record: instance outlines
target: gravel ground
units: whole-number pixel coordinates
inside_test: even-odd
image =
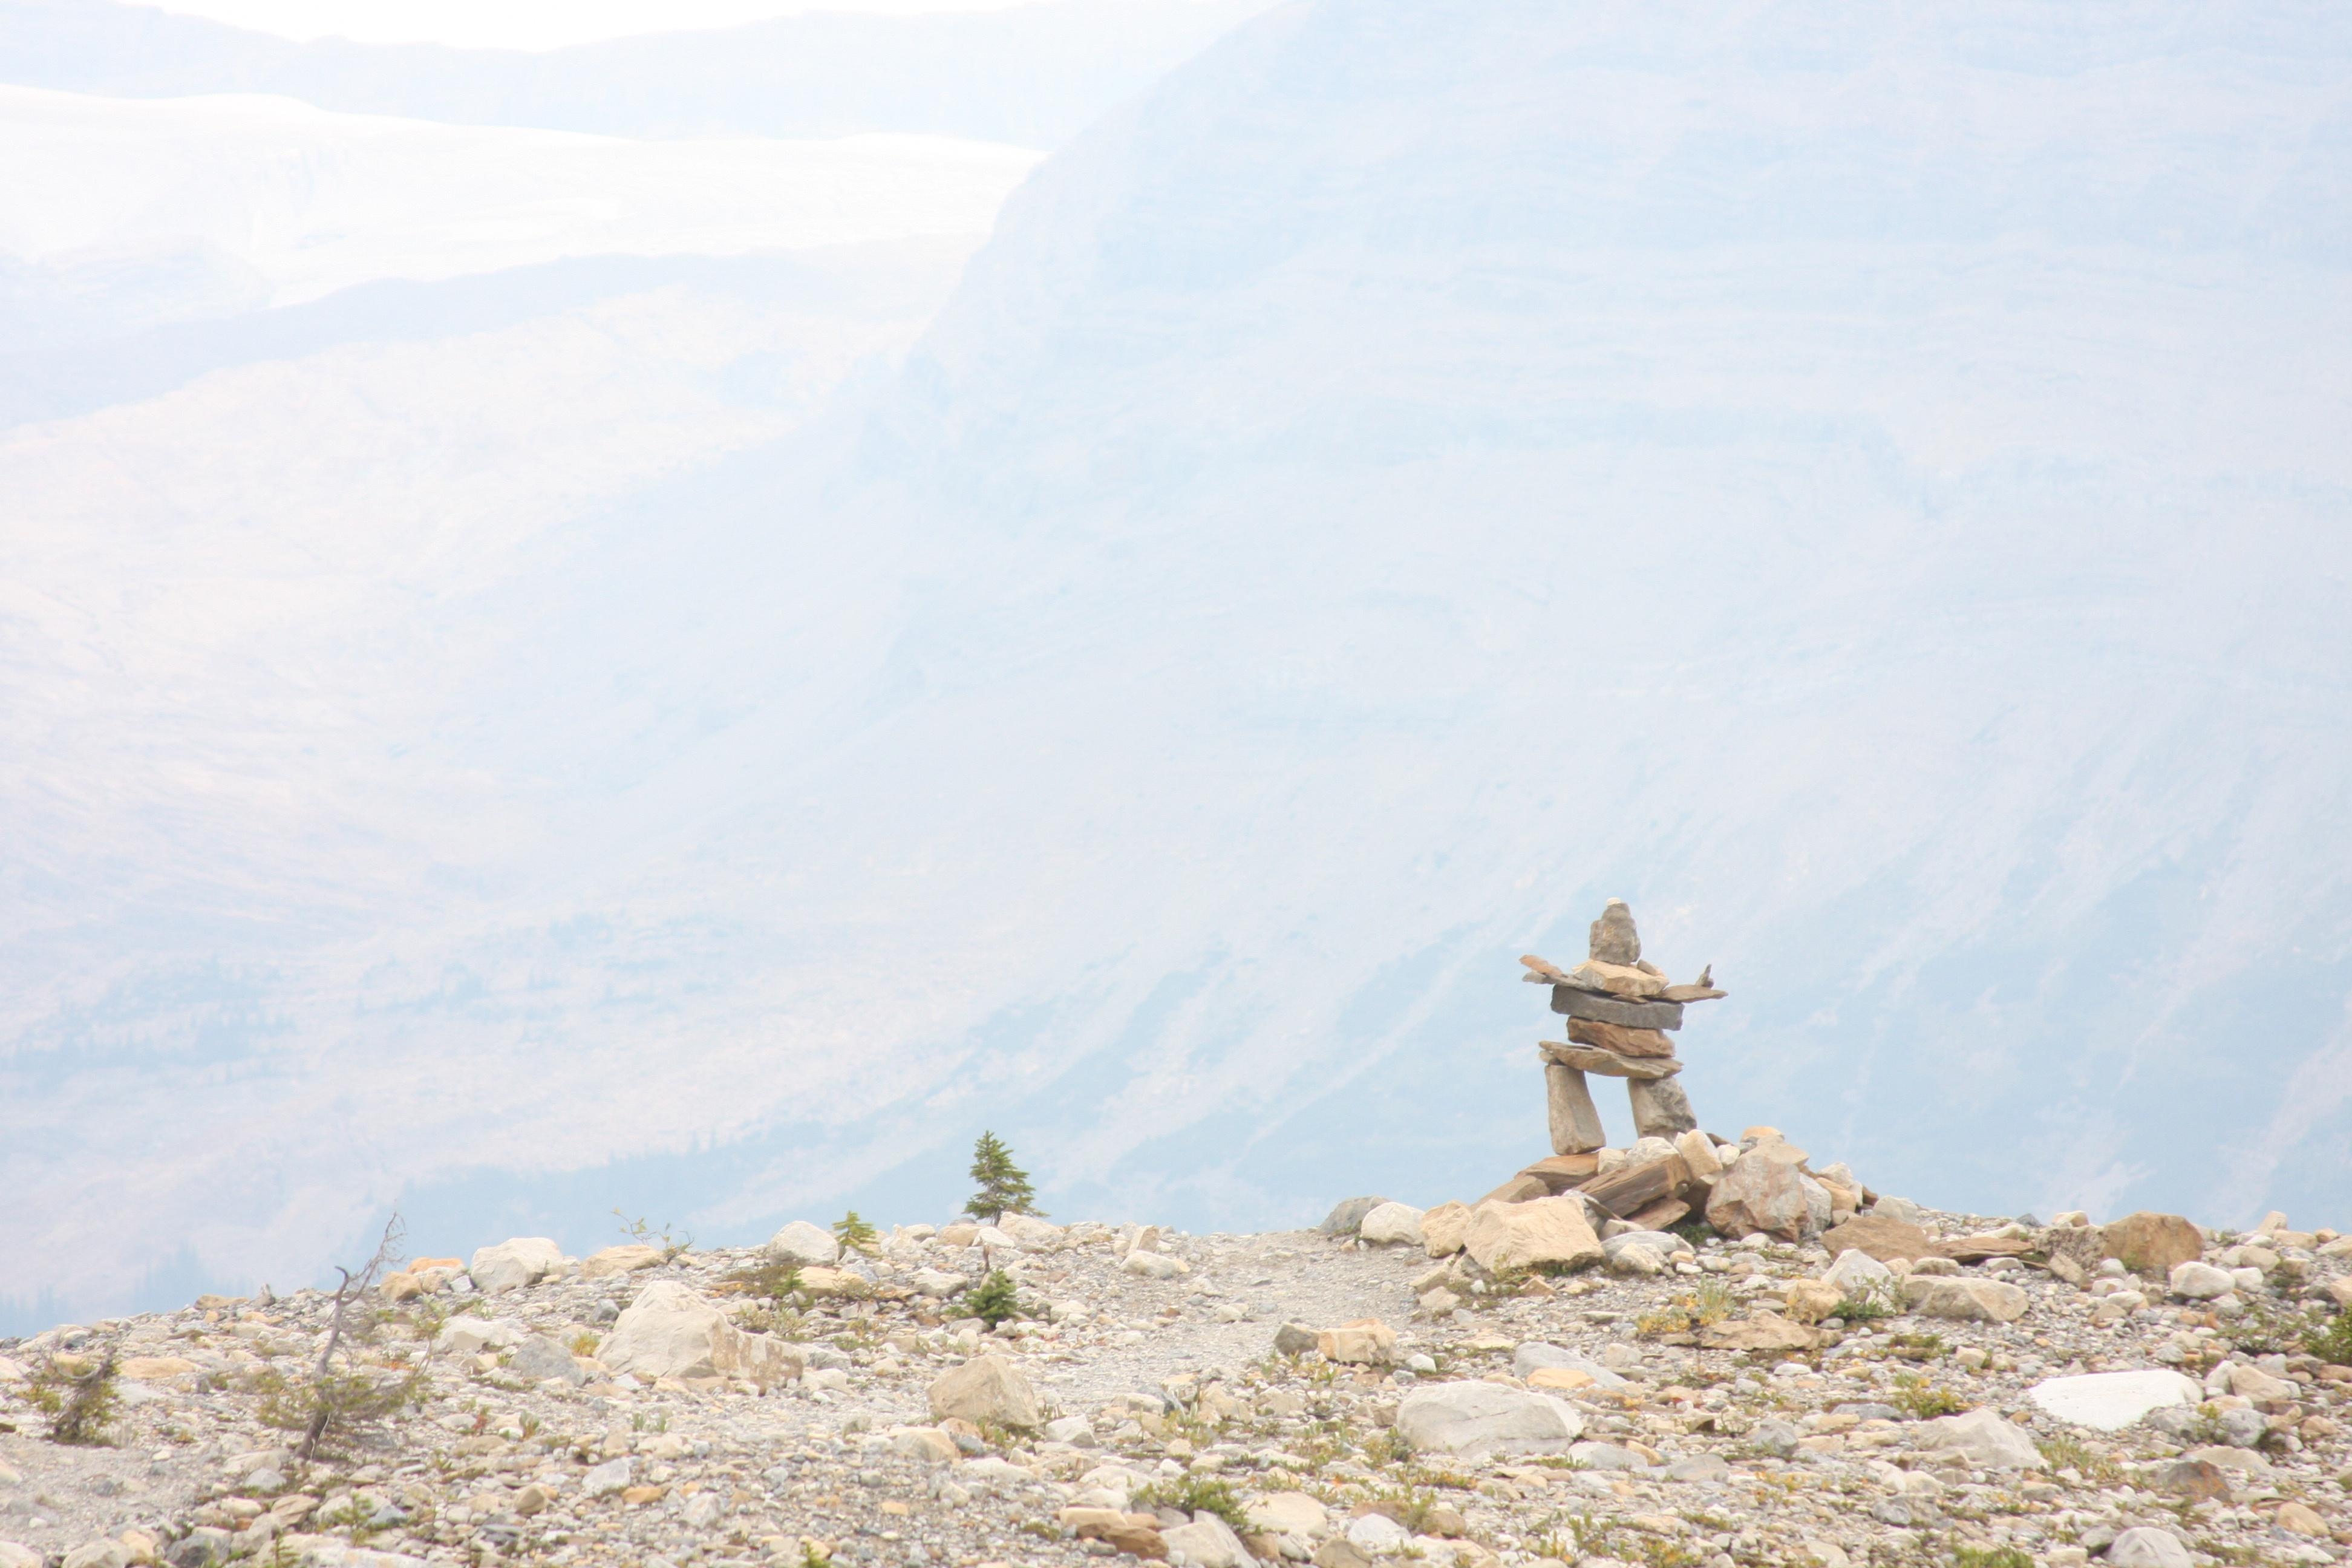
[[[1663,1275],[1489,1281],[1453,1263],[1454,1309],[1424,1311],[1416,1281],[1448,1266],[1413,1247],[1371,1247],[1316,1233],[1159,1237],[1146,1247],[1188,1271],[1156,1280],[1120,1267],[1128,1232],[1076,1226],[1015,1250],[949,1246],[922,1227],[892,1234],[866,1265],[867,1299],[816,1298],[772,1325],[812,1354],[809,1374],[763,1393],[717,1378],[640,1387],[587,1354],[649,1281],[672,1279],[736,1310],[726,1276],[761,1259],[754,1252],[698,1252],[617,1278],[584,1279],[575,1263],[540,1283],[487,1299],[454,1281],[391,1309],[370,1352],[393,1372],[422,1368],[425,1399],[368,1440],[306,1468],[266,1418],[270,1387],[315,1357],[329,1303],[316,1291],[57,1330],[0,1352],[0,1568],[255,1555],[256,1561],[375,1565],[524,1559],[554,1563],[1073,1563],[1136,1544],[1227,1568],[1180,1504],[1248,1507],[1287,1493],[1325,1516],[1243,1517],[1251,1551],[1353,1568],[1391,1558],[1440,1564],[1973,1563],[1984,1568],[2095,1562],[2122,1531],[2161,1530],[2195,1563],[2334,1563],[2352,1542],[2341,1372],[2273,1343],[2280,1327],[2352,1263],[2305,1235],[2227,1317],[2145,1286],[2150,1304],[2119,1314],[2088,1291],[2004,1258],[1961,1274],[2018,1283],[2029,1305],[2014,1323],[1884,1318],[1783,1354],[1675,1344],[1648,1316],[1706,1286],[1729,1287],[1735,1314],[1764,1310],[1831,1262],[1818,1248],[1700,1242]],[[1396,1432],[1401,1402],[1471,1380],[1518,1388],[1513,1354],[1528,1342],[1580,1353],[1625,1382],[1560,1391],[1584,1431],[1568,1454],[1486,1457],[1411,1451]],[[2037,1411],[2026,1391],[2043,1377],[2168,1365],[2200,1378],[2227,1362],[2271,1396],[2215,1398],[2192,1429],[2081,1430]],[[1052,1435],[968,1429],[948,1460],[926,1397],[933,1380],[976,1355],[1003,1357],[1078,1427]],[[54,1444],[21,1379],[56,1354],[96,1356],[143,1357],[100,1447]],[[2033,1469],[1971,1469],[1932,1448],[1922,1401],[1935,1393],[2018,1422],[2047,1458]],[[476,1316],[572,1346],[584,1384],[525,1380],[499,1354],[432,1350],[436,1333]],[[909,1284],[920,1270],[977,1279],[992,1264],[1015,1276],[1029,1319],[992,1333]],[[1378,1364],[1273,1353],[1282,1323],[1324,1328],[1377,1318],[1399,1335]],[[1944,1237],[1989,1233],[2004,1220],[1931,1212],[1921,1222]],[[2200,1499],[2150,1467],[2204,1455]],[[1070,1510],[1110,1510],[1132,1534],[1098,1528]],[[593,1492],[622,1458],[629,1489]]]

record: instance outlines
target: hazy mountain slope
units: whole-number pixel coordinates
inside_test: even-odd
[[[629,137],[726,136],[829,137],[872,132],[929,133],[1051,148],[1267,4],[1269,0],[1078,0],[932,16],[820,12],[719,30],[654,35],[540,52],[360,44],[334,37],[303,44],[193,17],[96,0],[7,0],[0,5],[0,80],[86,93],[147,98],[236,92],[292,96],[331,110],[487,125],[533,126]]]
[[[1347,1190],[1475,1196],[1543,1136],[1533,1044],[1554,1028],[1515,955],[1572,956],[1604,896],[1633,900],[1653,958],[1731,987],[1685,1034],[1691,1093],[1710,1125],[1771,1121],[1882,1187],[1972,1206],[2152,1204],[2223,1219],[2342,1189],[2348,1157],[2347,705],[2345,39],[2325,10],[2171,6],[1865,9],[1492,5],[1450,13],[1363,1],[1290,6],[1250,25],[1040,168],[904,373],[766,446],[674,479],[598,421],[480,446],[498,479],[436,465],[434,439],[352,429],[413,500],[357,528],[327,500],[245,526],[277,449],[268,417],[235,419],[232,465],[190,441],[99,540],[66,515],[0,569],[45,605],[8,610],[10,822],[4,1147],[32,1200],[4,1237],[64,1302],[121,1299],[155,1258],[224,1279],[305,1271],[397,1196],[432,1248],[511,1230],[593,1243],[615,1201],[746,1237],[800,1207],[937,1216],[980,1125],[1010,1134],[1060,1212],[1247,1225],[1303,1216]],[[109,414],[8,438],[20,489],[53,462],[119,467]],[[101,1159],[120,1127],[173,1132]],[[226,563],[200,583],[166,542]]]

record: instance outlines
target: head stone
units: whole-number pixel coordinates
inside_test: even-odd
[[[1589,958],[1595,961],[1630,966],[1641,957],[1641,946],[1633,918],[1623,900],[1608,900],[1602,915],[1591,925]]]

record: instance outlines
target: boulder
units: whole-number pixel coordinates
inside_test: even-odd
[[[944,1465],[958,1462],[960,1451],[952,1436],[937,1427],[903,1427],[891,1432],[888,1439],[890,1450],[896,1454],[925,1463]]]
[[[63,1568],[130,1568],[132,1554],[119,1542],[107,1538],[98,1538],[68,1551],[63,1556]]]
[[[1410,1205],[1391,1201],[1369,1211],[1359,1223],[1359,1237],[1361,1241],[1371,1244],[1421,1246],[1425,1241],[1423,1224],[1423,1211]]]
[[[1559,1062],[1545,1061],[1549,1141],[1556,1154],[1573,1154],[1595,1150],[1606,1143],[1606,1134],[1583,1070]]]
[[[1124,1271],[1154,1279],[1166,1279],[1189,1271],[1189,1267],[1183,1260],[1139,1247],[1129,1251],[1120,1265]]]
[[[1718,1178],[1709,1193],[1706,1212],[1707,1223],[1721,1235],[1738,1240],[1758,1233],[1793,1244],[1804,1236],[1810,1216],[1806,1195],[1791,1164],[1759,1156],[1760,1151],[1744,1155]]]
[[[1346,1363],[1384,1365],[1397,1360],[1397,1334],[1377,1319],[1360,1319],[1318,1333],[1316,1348],[1330,1362]]]
[[[1582,1418],[1562,1400],[1481,1382],[1457,1382],[1414,1389],[1400,1402],[1395,1430],[1416,1449],[1475,1458],[1496,1454],[1565,1453],[1583,1435]]]
[[[2165,1406],[2199,1404],[2204,1396],[2200,1384],[2178,1372],[2158,1369],[2077,1375],[2043,1380],[2028,1390],[2029,1396],[2039,1408],[2062,1421],[2104,1432],[2118,1431],[2141,1420],[2151,1411]]]
[[[1296,1357],[1318,1348],[1317,1331],[1297,1322],[1286,1322],[1276,1330],[1274,1343],[1276,1352],[1286,1356]]]
[[[563,1257],[561,1248],[551,1239],[534,1237],[511,1239],[474,1252],[467,1271],[478,1289],[495,1294],[532,1285],[562,1268]]]
[[[1801,1279],[1790,1283],[1784,1298],[1789,1316],[1802,1323],[1816,1324],[1836,1315],[1845,1306],[1847,1299],[1842,1289],[1824,1280]]]
[[[768,1255],[776,1261],[804,1266],[832,1266],[840,1259],[841,1245],[831,1232],[809,1221],[796,1220],[781,1228],[767,1243]]]
[[[1327,1216],[1320,1228],[1323,1235],[1338,1237],[1355,1234],[1364,1216],[1390,1200],[1378,1196],[1362,1196],[1341,1201]]]
[[[633,1479],[633,1462],[628,1456],[622,1456],[605,1461],[584,1472],[580,1484],[583,1494],[592,1499],[617,1494],[631,1486]]]
[[[2104,1560],[2108,1568],[2192,1568],[2194,1559],[2187,1547],[2173,1533],[2156,1527],[2136,1526],[2118,1534],[2107,1548]]]
[[[1890,1195],[1882,1195],[1873,1204],[1869,1212],[1872,1216],[1916,1226],[1925,1217],[1926,1212],[1921,1205],[1906,1198]]]
[[[1586,1217],[1583,1204],[1573,1196],[1538,1198],[1517,1204],[1482,1205],[1472,1216],[1465,1235],[1465,1249],[1479,1266],[1493,1274],[1506,1269],[1551,1267],[1579,1268],[1600,1263],[1605,1255]]]
[[[467,1356],[510,1348],[520,1343],[525,1335],[520,1324],[509,1320],[487,1320],[466,1314],[448,1320],[435,1336],[434,1348],[436,1352]]]
[[[555,1339],[543,1334],[536,1334],[525,1339],[517,1347],[508,1363],[509,1372],[534,1381],[559,1378],[574,1386],[584,1384],[587,1376],[568,1348]]]
[[[1373,1558],[1399,1555],[1411,1541],[1411,1532],[1394,1520],[1382,1513],[1371,1512],[1351,1519],[1345,1532],[1347,1541],[1360,1552]]]
[[[1628,1082],[1629,1104],[1637,1133],[1644,1138],[1658,1138],[1670,1141],[1696,1129],[1696,1116],[1679,1079],[1672,1077],[1646,1078],[1636,1074]]]
[[[1723,1172],[1723,1163],[1711,1138],[1703,1131],[1695,1129],[1679,1134],[1674,1141],[1674,1149],[1682,1158],[1692,1179],[1710,1187]]]
[[[2173,1266],[2168,1271],[2168,1288],[2171,1294],[2184,1300],[2209,1300],[2232,1293],[2237,1283],[2228,1271],[2197,1261],[2185,1261]]]
[[[1894,1306],[1900,1294],[1894,1273],[1885,1265],[1861,1249],[1849,1247],[1836,1253],[1833,1264],[1822,1276],[1823,1282],[1838,1289],[1845,1300],[1857,1301],[1876,1299]]]
[[[921,1268],[909,1277],[908,1283],[918,1293],[926,1297],[943,1300],[962,1292],[973,1283],[970,1277],[960,1273],[930,1268]]]
[[[1956,1454],[1972,1468],[1990,1469],[2043,1468],[2047,1464],[2026,1431],[1989,1408],[1928,1421],[1916,1445],[1921,1450]]]
[[[665,1256],[659,1248],[637,1244],[625,1244],[605,1248],[583,1260],[580,1270],[583,1279],[612,1277],[661,1266]]]
[[[1007,1213],[998,1219],[996,1226],[1024,1250],[1047,1250],[1061,1242],[1066,1235],[1066,1229],[1034,1215]]]
[[[2127,1215],[2101,1228],[2100,1257],[2118,1258],[2128,1269],[2156,1278],[2167,1278],[2178,1264],[2200,1259],[2204,1247],[2203,1235],[2194,1224],[2183,1216],[2143,1211]]]
[[[986,1353],[944,1373],[929,1385],[928,1395],[930,1413],[935,1423],[959,1417],[977,1425],[992,1424],[1011,1429],[1031,1429],[1041,1426],[1045,1415],[1041,1400],[1018,1363],[1003,1356]]]
[[[614,1373],[626,1373],[647,1384],[662,1378],[746,1378],[763,1389],[800,1376],[804,1364],[801,1350],[765,1334],[747,1333],[738,1329],[717,1307],[677,1280],[656,1280],[646,1284],[599,1346],[598,1359]]]
[[[1255,1561],[1248,1549],[1220,1517],[1205,1510],[1194,1513],[1192,1522],[1161,1531],[1161,1539],[1171,1568],[1255,1568]]]
[[[2267,1400],[2282,1402],[2293,1401],[2301,1397],[2301,1391],[2294,1382],[2263,1372],[2256,1367],[2241,1363],[2224,1363],[2228,1365],[2229,1391],[2232,1394],[2258,1401]]]
[[[1461,1250],[1473,1212],[1469,1206],[1457,1201],[1450,1201],[1423,1213],[1421,1223],[1423,1242],[1428,1256],[1433,1258],[1447,1257]]]
[[[2006,1323],[2017,1321],[2027,1310],[2031,1300],[2021,1288],[1995,1280],[1966,1277],[1914,1276],[1905,1280],[1905,1293],[1912,1311],[1920,1315],[1957,1320]]]

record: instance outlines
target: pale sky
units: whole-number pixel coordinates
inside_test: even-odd
[[[336,36],[369,43],[436,42],[457,47],[543,49],[636,34],[726,27],[777,16],[823,11],[902,15],[1015,9],[1025,0],[163,0],[160,10],[205,17],[298,40]]]

